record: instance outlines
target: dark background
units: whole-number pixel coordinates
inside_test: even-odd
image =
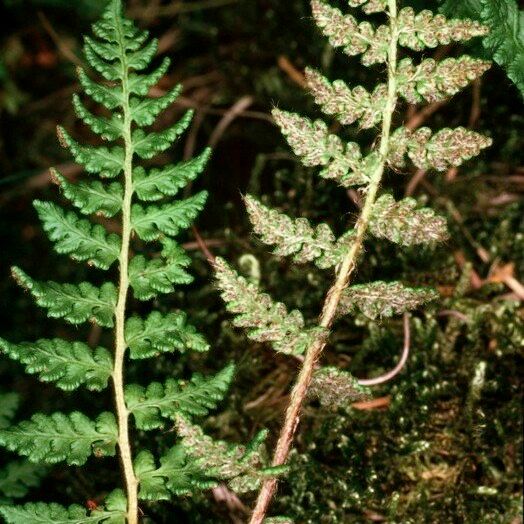
[[[281,489],[274,513],[295,516],[297,523],[381,522],[520,522],[522,455],[521,385],[523,332],[522,308],[512,282],[521,280],[524,261],[523,203],[524,171],[522,98],[502,69],[495,65],[483,78],[425,117],[423,122],[434,129],[462,125],[490,135],[495,142],[491,148],[459,169],[442,174],[429,173],[417,182],[414,170],[388,175],[384,184],[398,196],[411,194],[448,217],[452,240],[436,249],[401,250],[381,241],[369,244],[357,280],[396,279],[439,288],[442,300],[413,316],[413,355],[405,372],[393,382],[375,390],[380,407],[327,412],[313,402],[306,407],[289,477]],[[160,54],[172,57],[173,67],[157,88],[156,95],[181,81],[184,95],[160,118],[159,127],[175,121],[188,106],[197,109],[191,130],[160,161],[189,157],[210,143],[214,148],[213,160],[191,190],[206,188],[212,195],[196,226],[211,251],[227,257],[249,276],[260,272],[263,287],[314,322],[331,277],[329,273],[277,259],[251,235],[240,195],[249,192],[287,213],[329,223],[337,233],[342,233],[358,211],[353,195],[319,178],[312,169],[303,168],[283,140],[269,113],[274,105],[312,117],[321,116],[302,86],[302,70],[307,64],[321,69],[331,78],[371,87],[384,75],[380,67],[368,68],[329,47],[314,25],[306,0],[171,1],[127,1],[128,14],[160,40]],[[15,341],[48,336],[72,336],[98,344],[109,335],[85,327],[75,328],[47,318],[9,278],[9,266],[18,264],[34,278],[99,282],[103,275],[54,254],[40,227],[31,203],[34,198],[61,200],[47,173],[51,165],[75,179],[81,172],[57,142],[54,128],[59,123],[88,143],[93,137],[75,120],[70,96],[79,90],[74,67],[84,64],[80,35],[86,33],[105,5],[101,0],[4,0],[1,7],[0,66],[0,316],[4,338]],[[182,308],[215,346],[209,355],[171,356],[128,369],[129,381],[147,382],[167,376],[216,371],[232,360],[238,363],[237,379],[222,408],[205,422],[206,432],[233,441],[245,441],[263,426],[276,435],[297,365],[235,331],[212,284],[211,270],[190,231],[181,239],[194,256],[195,284],[159,301],[159,308]],[[378,374],[395,364],[402,339],[401,320],[374,322],[359,318],[340,321],[324,361],[349,369],[360,377]],[[0,363],[0,392],[15,391],[20,395],[19,419],[41,411],[80,409],[90,415],[112,407],[107,394],[63,393],[24,374],[22,367],[2,359]],[[33,489],[26,500],[54,500],[65,504],[99,500],[120,481],[113,460],[92,461],[83,469],[54,466],[40,488]],[[244,517],[242,505],[234,499],[227,505],[212,493],[144,507],[149,522],[233,522]],[[479,42],[468,47],[448,46],[437,51],[439,57],[484,53]],[[356,128],[335,128],[343,136],[369,145],[375,130],[356,134]],[[396,121],[421,116],[421,107],[400,106]],[[485,378],[478,388],[472,378],[486,364]],[[451,310],[467,316],[467,323],[445,313]],[[410,2],[417,7],[439,7],[433,2]]]

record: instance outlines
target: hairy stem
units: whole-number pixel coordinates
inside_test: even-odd
[[[122,208],[122,242],[119,260],[119,290],[118,299],[115,311],[115,344],[114,367],[112,376],[115,396],[118,427],[118,444],[127,497],[127,524],[138,524],[138,500],[137,493],[138,483],[134,473],[131,448],[129,438],[129,412],[125,403],[124,390],[124,360],[127,347],[124,330],[126,314],[126,306],[129,283],[128,269],[131,228],[131,208],[133,191],[132,176],[133,147],[131,133],[132,124],[129,103],[128,74],[120,17],[117,15],[122,61],[123,127],[123,136],[125,149],[124,172],[124,194]]]
[[[364,204],[357,222],[354,240],[338,271],[336,281],[327,293],[319,323],[328,332],[334,320],[342,292],[348,285],[361,253],[372,210],[387,161],[392,117],[396,104],[396,72],[398,31],[397,26],[397,11],[396,0],[388,0],[388,8],[390,20],[391,36],[388,51],[388,86],[387,99],[383,115],[380,143],[378,151],[379,159],[371,176]],[[314,340],[308,349],[299,375],[291,393],[290,403],[287,409],[283,426],[280,433],[273,459],[273,466],[282,465],[287,461],[304,402],[316,364],[326,344],[327,336],[323,335]],[[271,478],[264,482],[258,498],[249,524],[261,524],[277,487],[277,478]]]

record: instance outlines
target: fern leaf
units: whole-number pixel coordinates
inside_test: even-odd
[[[381,121],[387,90],[385,84],[379,84],[371,94],[361,86],[351,89],[341,80],[336,80],[332,83],[318,72],[306,67],[305,76],[308,87],[314,97],[315,102],[320,105],[324,113],[335,116],[342,125],[349,125],[360,119],[359,126],[365,129],[373,127]]]
[[[524,12],[518,8],[518,3],[513,0],[482,0],[482,10],[480,14],[482,21],[491,28],[490,33],[483,39],[483,44],[491,53],[494,61],[505,69],[508,76],[514,83],[524,98]]]
[[[302,263],[314,261],[319,268],[327,268],[337,265],[341,260],[347,250],[347,245],[339,245],[336,241],[335,236],[327,224],[321,224],[313,228],[306,218],[292,219],[286,215],[263,205],[254,198],[248,194],[245,198],[246,207],[254,230],[266,244],[276,245],[275,254],[279,256],[293,255],[293,260],[298,263]]]
[[[323,332],[320,327],[306,328],[300,311],[294,310],[288,313],[284,304],[273,301],[269,295],[261,292],[258,287],[237,274],[223,259],[217,258],[215,264],[217,283],[229,312],[238,314],[233,322],[235,326],[249,328],[248,335],[251,339],[260,342],[270,341],[275,351],[291,354],[302,354],[314,338]]]
[[[416,209],[417,201],[411,198],[406,198],[398,202],[390,195],[385,194],[378,198],[374,205],[369,225],[370,233],[379,238],[385,238],[395,243],[405,246],[433,243],[443,241],[448,238],[447,228],[445,218],[437,216],[431,208]]]
[[[111,148],[103,147],[83,146],[71,138],[71,137],[60,125],[58,128],[58,134],[61,144],[69,149],[76,162],[83,165],[88,173],[97,173],[103,178],[113,178],[117,176],[121,173],[124,162],[124,149],[118,145]]]
[[[149,66],[154,57],[157,52],[158,48],[158,39],[150,39],[148,43],[141,49],[137,49],[135,52],[128,53],[126,59],[128,67],[137,71],[145,69]]]
[[[55,169],[51,169],[51,175],[53,179],[60,187],[64,196],[71,201],[73,205],[79,209],[83,214],[87,215],[95,213],[107,217],[111,217],[118,213],[121,209],[123,196],[123,190],[122,185],[118,182],[112,182],[108,185],[104,185],[101,181],[82,182],[72,183]]]
[[[389,317],[412,310],[427,302],[434,300],[438,298],[438,293],[432,289],[424,288],[413,288],[407,287],[399,282],[390,282],[376,281],[368,284],[354,285],[345,289],[340,300],[338,310],[338,314],[343,315],[353,313],[358,310],[371,319],[375,319],[378,317]]]
[[[203,352],[208,350],[209,346],[205,339],[199,334],[193,326],[187,324],[185,312],[172,312],[165,315],[155,311],[144,320],[136,316],[129,318],[126,322],[125,331],[126,341],[130,349],[130,359],[137,359],[149,358],[160,353],[170,352],[175,349],[181,352],[188,350]]]
[[[313,121],[295,114],[275,109],[272,113],[276,121],[296,155],[300,156],[305,166],[323,166],[320,176],[329,179],[334,179],[344,187],[367,184],[369,181],[368,170],[369,159],[363,159],[358,144],[351,142],[346,144],[336,135],[329,133],[326,124],[319,120]]]
[[[48,471],[45,466],[36,465],[25,460],[23,461],[10,461],[4,468],[0,469],[0,494],[8,498],[20,498],[25,497],[31,488],[38,487],[42,479]]]
[[[264,443],[268,433],[267,430],[260,431],[247,446],[243,446],[214,440],[205,434],[199,426],[192,424],[184,417],[179,414],[176,418],[176,428],[182,444],[195,461],[197,466],[204,470],[208,477],[213,478],[227,480],[230,487],[237,493],[242,493],[258,489],[262,481],[268,477],[274,477],[287,471],[286,466],[274,467],[268,467],[266,464]]]
[[[99,391],[105,388],[112,371],[113,366],[111,354],[105,348],[99,347],[93,350],[87,345],[81,342],[69,342],[62,339],[41,339],[33,343],[27,343],[13,344],[0,338],[0,350],[12,359],[20,362],[26,366],[26,372],[30,374],[39,374],[39,379],[45,382],[56,382],[57,387],[66,390],[73,390],[84,384],[88,390]]]
[[[157,467],[154,457],[149,451],[143,451],[138,454],[134,462],[134,470],[138,480],[140,489],[139,494],[140,499],[149,501],[170,500],[173,495],[187,495],[197,490],[208,489],[216,486],[218,482],[208,479],[204,472],[197,465],[183,446],[179,445],[171,448],[165,455],[160,458],[160,467]]]
[[[129,274],[130,284],[133,289],[135,297],[140,300],[148,300],[160,293],[170,293],[174,291],[174,284],[188,284],[192,282],[193,278],[184,268],[190,264],[191,260],[183,249],[171,239],[163,239],[162,242],[164,246],[162,252],[162,258],[158,259],[148,260],[142,255],[137,255],[129,262]]]
[[[473,20],[465,19],[447,19],[442,15],[434,15],[430,10],[424,10],[416,14],[412,7],[405,7],[399,11],[398,17],[399,39],[399,44],[414,50],[420,51],[427,47],[433,48],[440,44],[447,45],[454,41],[463,41],[468,40],[474,37],[486,35],[489,31],[488,27]]]
[[[129,73],[128,86],[130,93],[142,96],[146,96],[151,88],[158,83],[159,80],[164,76],[168,69],[171,62],[169,58],[165,57],[159,66],[149,74],[141,74]]]
[[[56,413],[49,416],[39,413],[33,415],[31,419],[5,429],[0,430],[0,445],[23,456],[27,456],[30,461],[52,464],[63,461],[70,465],[83,465],[92,453],[97,457],[114,456],[118,430],[113,413],[101,413],[94,422],[79,411],[70,414]]]
[[[81,101],[78,95],[74,94],[73,97],[73,105],[77,117],[83,121],[95,133],[99,135],[105,140],[114,141],[122,136],[123,125],[121,119],[115,115],[110,119],[97,116],[88,111]]]
[[[85,93],[95,101],[101,104],[109,110],[112,110],[122,105],[123,101],[122,92],[120,88],[104,85],[93,81],[82,68],[78,68],[77,72],[80,83]]]
[[[369,388],[360,385],[357,379],[350,374],[335,367],[322,367],[314,372],[309,391],[310,396],[317,398],[323,407],[335,410],[338,408],[348,408],[351,403],[369,399],[371,396]]]
[[[59,206],[50,202],[44,202],[36,200],[34,204],[44,228],[50,239],[56,243],[55,248],[59,254],[70,254],[73,259],[83,261],[87,260],[89,264],[102,269],[108,269],[119,257],[121,240],[117,234],[108,234],[103,226],[94,224],[87,220],[81,219],[73,212],[66,212]]]
[[[447,58],[439,62],[432,59],[425,59],[419,65],[415,66],[410,58],[405,58],[400,61],[397,67],[397,83],[399,94],[412,104],[416,104],[423,101],[432,102],[440,101],[459,92],[473,80],[481,76],[491,66],[490,62],[464,55],[457,58]]]
[[[169,165],[163,168],[154,168],[147,175],[145,169],[140,167],[135,170],[133,174],[133,183],[136,194],[141,201],[154,201],[159,200],[166,196],[174,197],[180,189],[196,178],[204,169],[208,161],[211,154],[211,148],[206,148],[200,155],[189,160],[175,165]]]
[[[90,511],[79,505],[72,505],[67,508],[55,503],[30,503],[20,506],[0,506],[0,514],[5,520],[7,524],[125,524],[126,520],[126,500],[122,490],[114,490],[107,498],[104,507]]]
[[[176,236],[181,230],[189,227],[203,208],[208,195],[206,191],[201,191],[195,195],[184,200],[159,206],[149,206],[145,208],[135,203],[132,208],[132,226],[137,235],[142,239],[148,241],[156,240],[163,234],[170,236]]]
[[[19,396],[15,393],[0,393],[0,430],[9,426],[10,422],[14,417],[19,405]]]
[[[175,125],[165,130],[158,132],[146,133],[141,128],[134,131],[132,136],[134,153],[142,159],[149,159],[171,147],[173,143],[187,128],[191,122],[194,111],[190,109]]]
[[[339,9],[330,6],[322,0],[313,0],[311,3],[313,16],[318,26],[329,39],[330,44],[334,47],[342,47],[344,52],[350,56],[362,54],[362,64],[367,65],[386,62],[389,41],[391,37],[389,26],[381,25],[376,29],[368,22],[358,23],[352,15],[343,15]]]
[[[87,282],[83,282],[77,285],[69,284],[60,284],[52,281],[44,282],[39,282],[32,279],[20,269],[16,267],[12,269],[13,276],[18,283],[33,295],[38,305],[48,310],[48,316],[52,318],[63,318],[74,325],[89,321],[95,322],[103,327],[113,327],[113,315],[117,296],[115,286],[111,283],[104,283],[99,289]]]
[[[120,62],[108,62],[100,55],[101,51],[99,46],[93,44],[93,40],[86,39],[83,49],[86,60],[91,66],[95,70],[107,80],[110,81],[116,81],[121,79],[122,70]],[[95,47],[98,47],[99,52],[95,51]]]
[[[234,365],[230,365],[212,377],[204,377],[198,374],[194,374],[189,382],[178,380],[170,379],[163,385],[157,382],[150,384],[147,388],[137,385],[130,385],[126,387],[126,403],[130,412],[134,415],[136,424],[139,429],[148,430],[162,427],[164,423],[163,418],[174,420],[177,414],[181,414],[193,416],[203,416],[208,414],[223,398],[228,389],[233,377]]]
[[[391,138],[391,147],[388,160],[394,167],[403,167],[405,154],[409,157],[415,165],[421,169],[428,169],[433,168],[439,171],[443,171],[453,166],[458,167],[465,161],[479,154],[481,150],[493,144],[491,138],[462,127],[453,129],[445,128],[432,135],[430,128],[422,127],[412,132],[402,126],[394,132]]]
[[[177,85],[169,93],[157,98],[148,98],[140,100],[141,99],[132,98],[130,102],[131,112],[131,117],[136,124],[140,126],[148,126],[153,124],[157,116],[177,99],[182,90],[182,85]]]

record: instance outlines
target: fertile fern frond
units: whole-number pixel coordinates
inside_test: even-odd
[[[269,341],[280,353],[306,353],[296,383],[292,389],[284,423],[278,439],[272,463],[278,466],[286,464],[304,403],[311,389],[323,406],[342,407],[369,395],[349,372],[317,366],[336,318],[347,313],[361,313],[372,319],[401,314],[436,298],[435,291],[405,286],[397,282],[378,281],[356,285],[351,284],[366,251],[365,246],[372,235],[405,246],[426,245],[431,248],[448,238],[446,220],[429,208],[420,208],[413,197],[397,201],[390,194],[380,194],[386,169],[404,170],[406,156],[420,169],[441,171],[458,166],[491,144],[491,139],[465,128],[447,129],[433,132],[427,128],[412,130],[402,126],[395,131],[392,125],[398,102],[403,98],[409,102],[440,101],[455,94],[490,67],[487,62],[466,56],[449,58],[439,61],[427,58],[417,62],[415,58],[399,56],[403,47],[415,51],[485,35],[488,28],[474,21],[449,19],[426,10],[416,13],[412,7],[399,8],[396,0],[349,0],[350,7],[361,7],[364,14],[377,13],[376,17],[363,21],[332,6],[325,0],[311,0],[313,19],[334,48],[341,48],[349,56],[359,56],[363,65],[386,64],[379,69],[387,74],[387,80],[369,89],[326,78],[323,73],[310,68],[305,71],[306,84],[322,111],[343,125],[356,124],[364,130],[380,126],[376,138],[363,145],[347,141],[335,134],[323,119],[313,120],[279,109],[273,111],[274,119],[290,146],[305,166],[319,167],[322,178],[332,179],[344,188],[359,186],[359,214],[347,233],[337,240],[325,223],[314,228],[306,219],[290,217],[264,206],[248,195],[246,204],[254,229],[265,243],[276,245],[276,255],[292,255],[295,262],[313,262],[322,267],[334,267],[335,280],[325,296],[317,324],[307,328],[303,315],[295,310],[289,313],[284,305],[276,302],[237,274],[220,259],[216,265],[218,284],[229,311],[237,315],[233,323],[248,329],[248,337],[260,341]],[[262,524],[278,482],[275,478],[265,480],[249,524]],[[374,21],[382,16],[384,21],[381,25]]]
[[[347,242],[337,242],[335,236],[327,224],[321,224],[313,228],[307,219],[301,218],[294,220],[284,214],[263,205],[253,197],[248,195],[245,199],[246,207],[255,232],[265,243],[277,246],[274,253],[279,256],[293,255],[293,260],[298,263],[302,263],[314,261],[319,268],[328,268],[340,263],[348,248]]]
[[[344,125],[348,125],[360,120],[359,125],[363,128],[370,128],[379,123],[382,117],[387,88],[385,84],[379,84],[371,94],[360,85],[352,89],[342,80],[336,80],[331,82],[317,71],[307,67],[305,74],[307,85],[313,96],[316,103],[321,106],[324,113],[335,116]]]
[[[91,223],[87,220],[79,218],[74,212],[66,212],[60,207],[50,202],[43,202],[36,200],[34,205],[43,224],[43,228],[47,232],[50,239],[56,243],[55,248],[59,254],[70,254],[73,259],[86,262],[90,265],[103,269],[107,269],[118,259],[120,251],[120,237],[113,233],[108,233],[103,226]]]
[[[115,285],[107,281],[99,288],[87,282],[83,282],[77,285],[69,284],[60,284],[53,281],[39,282],[32,279],[19,268],[14,267],[12,270],[13,276],[17,282],[31,293],[40,307],[48,309],[48,316],[52,318],[63,318],[73,324],[80,324],[87,321],[94,322],[103,327],[112,327],[114,311],[117,300],[117,293]]]
[[[209,478],[206,473],[188,453],[186,448],[182,445],[176,445],[170,449],[159,460],[161,466],[157,466],[154,456],[148,451],[141,451],[135,459],[134,466],[139,484],[139,499],[149,501],[168,500],[174,495],[187,495],[196,490],[208,489],[216,486],[218,482]]]
[[[275,109],[272,114],[296,154],[302,158],[304,165],[309,166],[324,166],[323,170],[319,173],[323,178],[335,180],[344,187],[367,184],[369,180],[367,174],[369,167],[374,161],[374,157],[363,158],[359,146],[354,142],[345,143],[336,135],[329,133],[326,124],[319,120],[313,122],[298,115]]]

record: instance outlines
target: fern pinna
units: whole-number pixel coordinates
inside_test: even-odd
[[[73,101],[78,117],[112,146],[100,147],[80,145],[66,130],[58,128],[59,139],[88,173],[101,178],[73,183],[54,170],[53,176],[77,211],[66,211],[52,202],[35,201],[35,206],[46,232],[59,252],[103,271],[118,265],[118,281],[95,286],[85,281],[78,284],[36,281],[18,268],[12,269],[15,278],[53,318],[61,318],[74,325],[89,322],[114,330],[114,351],[101,347],[93,348],[83,342],[54,338],[16,344],[0,339],[1,352],[25,365],[26,371],[64,390],[73,390],[82,386],[93,392],[104,390],[112,381],[116,411],[100,413],[94,420],[80,412],[44,414],[38,413],[28,420],[0,429],[0,444],[32,461],[52,464],[63,461],[70,465],[83,465],[91,455],[102,457],[118,454],[126,487],[109,493],[104,504],[92,510],[76,505],[66,508],[54,503],[28,503],[22,506],[0,505],[0,513],[8,523],[138,523],[139,515],[138,500],[155,501],[215,485],[217,479],[226,479],[237,492],[257,488],[264,476],[276,474],[274,468],[263,469],[261,449],[265,435],[263,431],[246,447],[211,440],[189,418],[206,415],[222,398],[234,373],[231,365],[210,378],[194,375],[190,381],[169,379],[164,383],[124,385],[124,371],[128,358],[135,361],[174,351],[207,351],[208,345],[179,310],[165,314],[154,311],[144,318],[129,314],[127,306],[131,292],[138,301],[147,301],[162,293],[171,293],[176,285],[189,283],[193,279],[187,271],[190,259],[173,238],[189,226],[204,206],[207,193],[203,191],[186,199],[170,200],[203,170],[210,153],[208,149],[192,160],[159,168],[147,168],[137,164],[167,150],[191,123],[191,110],[173,126],[158,132],[147,129],[181,92],[178,86],[160,98],[147,98],[150,89],[170,66],[167,57],[153,72],[145,72],[156,54],[158,43],[123,17],[120,0],[111,0],[101,20],[93,26],[96,38],[85,38],[85,58],[104,80],[99,83],[81,69],[78,75],[84,92],[108,112],[92,114],[77,95]],[[133,454],[130,418],[141,433],[172,424],[179,439],[163,456],[156,457],[147,448]],[[95,223],[81,216],[94,214],[120,221],[119,233],[109,232],[103,221]],[[161,244],[161,254],[152,258],[146,256],[145,245],[152,242]]]
[[[304,218],[294,219],[267,207],[251,196],[246,197],[246,206],[255,231],[265,243],[276,246],[276,255],[291,256],[296,263],[314,262],[319,268],[334,269],[336,280],[327,293],[318,322],[308,326],[299,310],[290,311],[241,277],[223,260],[219,259],[216,264],[218,284],[230,311],[236,314],[235,324],[249,329],[248,335],[254,340],[271,342],[276,351],[299,356],[304,354],[302,367],[291,393],[290,401],[273,458],[274,467],[286,464],[307,392],[318,395],[322,404],[345,404],[366,394],[363,386],[381,382],[375,379],[359,381],[345,370],[317,367],[318,360],[327,343],[334,321],[341,316],[358,312],[372,318],[403,314],[436,296],[432,290],[409,287],[400,282],[373,282],[365,284],[350,285],[369,237],[383,238],[403,246],[434,244],[447,238],[446,220],[428,208],[421,208],[415,199],[396,200],[391,194],[378,192],[386,169],[403,170],[407,157],[420,169],[444,170],[476,155],[491,142],[489,138],[463,128],[441,130],[434,133],[427,127],[414,130],[401,125],[393,131],[392,123],[398,103],[402,99],[413,104],[443,100],[456,93],[488,68],[490,63],[467,56],[446,59],[439,62],[427,57],[416,64],[410,56],[398,59],[399,47],[417,51],[486,34],[487,28],[473,21],[448,19],[425,10],[417,13],[410,7],[398,9],[396,0],[349,0],[350,7],[361,7],[366,14],[384,13],[388,22],[378,26],[368,21],[362,22],[321,0],[311,0],[313,18],[332,45],[343,50],[348,56],[360,55],[365,66],[377,65],[387,71],[387,81],[370,92],[360,86],[350,87],[341,80],[330,80],[316,70],[307,69],[304,77],[316,102],[326,115],[332,116],[342,125],[358,124],[361,129],[380,127],[377,140],[364,150],[356,143],[346,142],[331,132],[324,121],[310,119],[278,109],[274,109],[273,115],[290,145],[305,165],[321,167],[320,176],[334,181],[344,188],[358,188],[362,197],[362,205],[355,225],[338,239],[327,224],[313,226]],[[251,524],[261,524],[276,488],[277,480],[273,478],[263,484],[251,520]]]

